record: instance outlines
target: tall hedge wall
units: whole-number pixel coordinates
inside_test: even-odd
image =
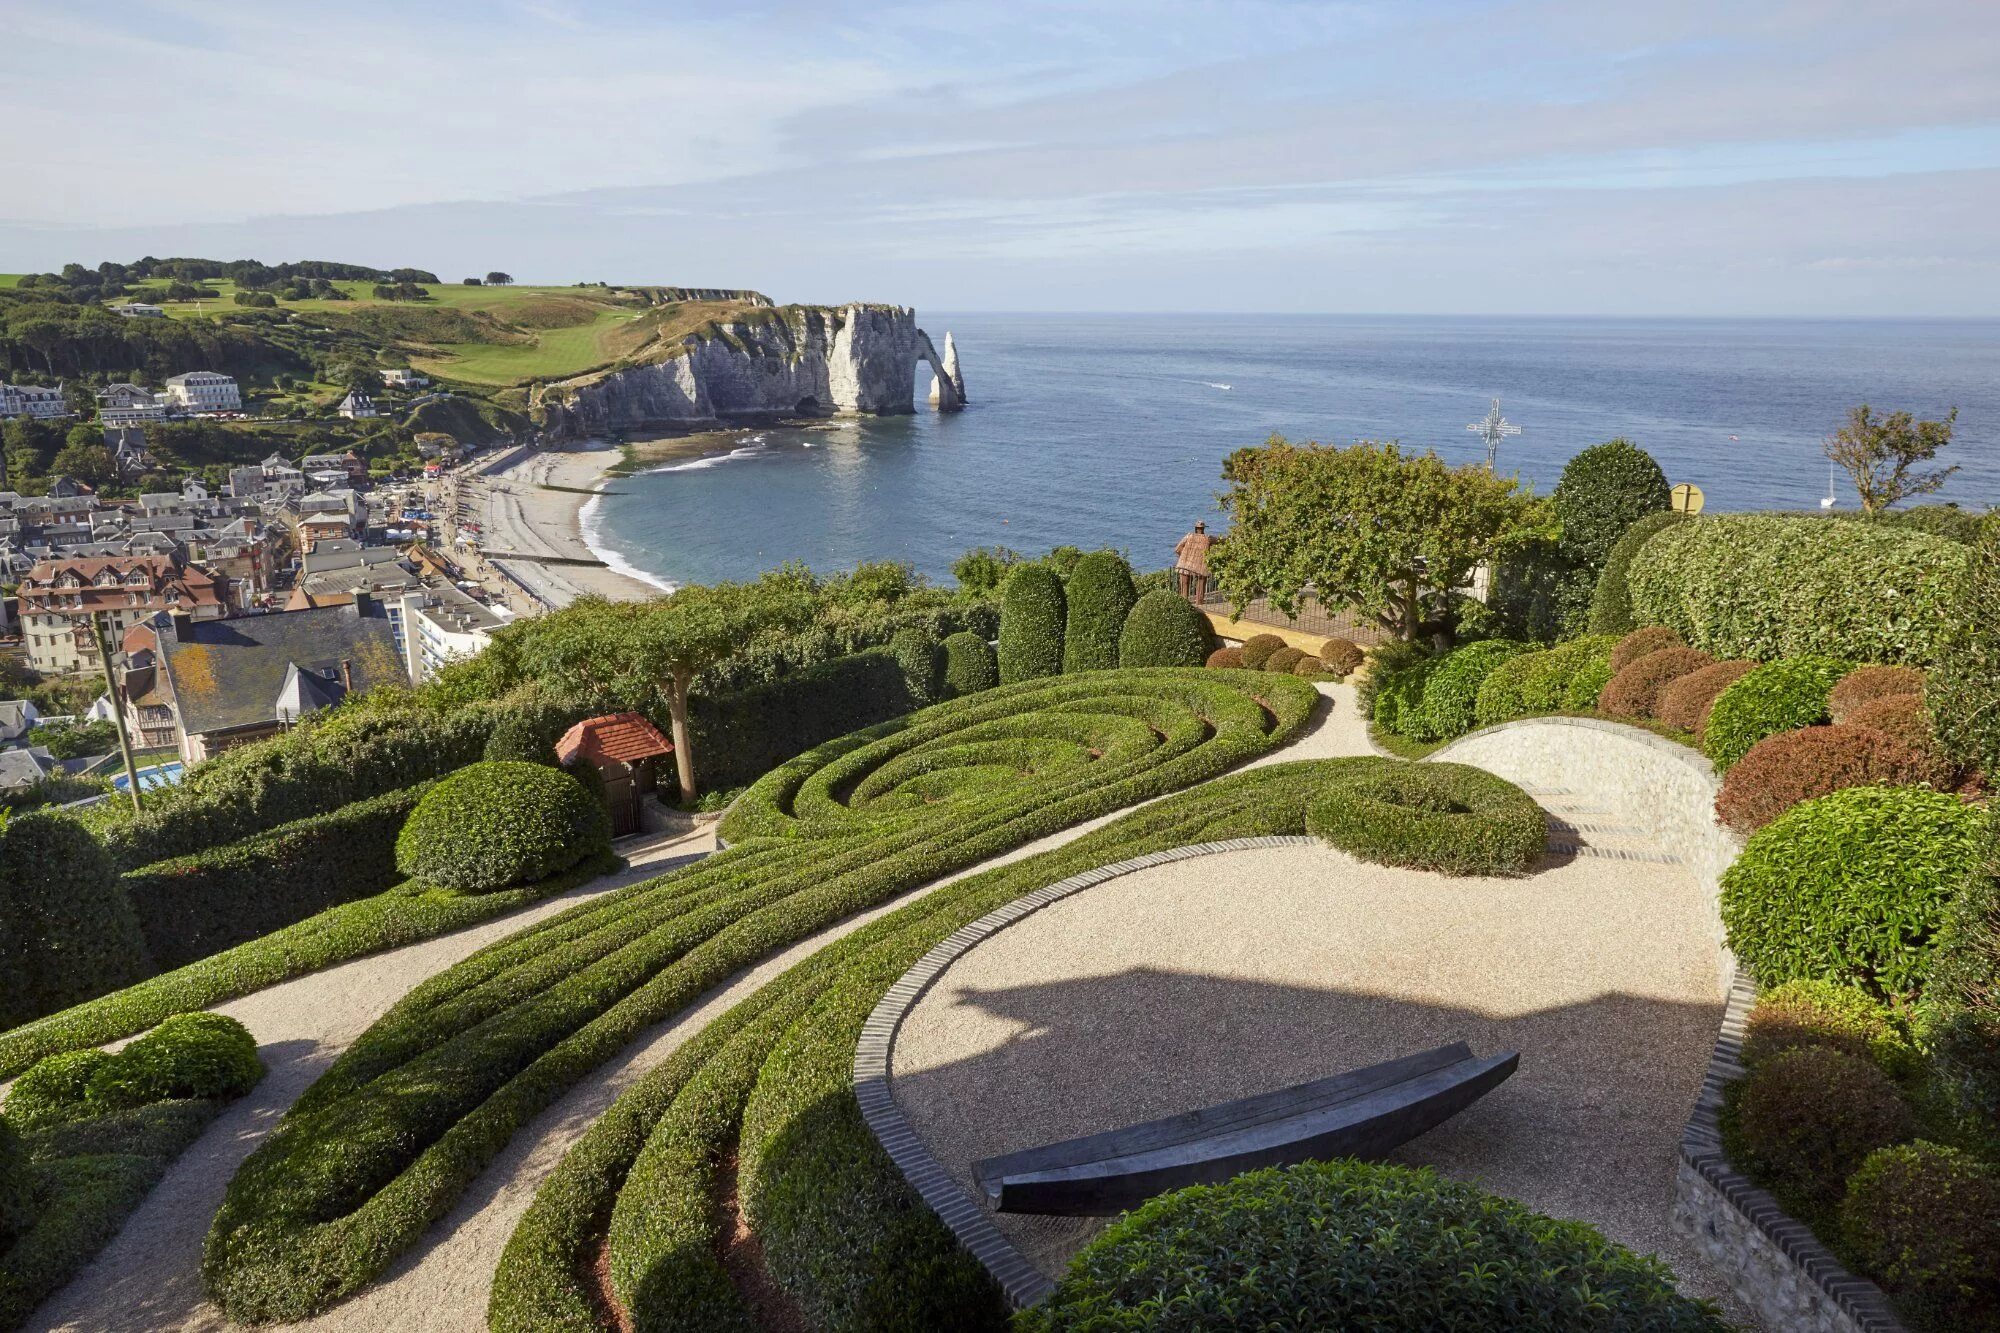
[[[1066,608],[1064,588],[1057,574],[1043,563],[1018,565],[1008,577],[999,622],[998,653],[1001,683],[1008,684],[1062,673]]]
[[[707,790],[719,790],[744,785],[783,762],[827,740],[908,713],[915,706],[902,665],[888,649],[878,648],[823,662],[763,685],[715,697],[693,697],[689,710],[697,760],[697,781]],[[653,719],[663,728],[667,719]]]
[[[12,818],[0,840],[0,1031],[141,979],[152,971],[145,942],[107,854],[84,828],[52,811],[32,811]]]
[[[1690,644],[1718,657],[1770,659],[1811,654],[1863,662],[1927,665],[1935,660],[1957,614],[1954,601],[1973,554],[1965,545],[1906,528],[1780,515],[1736,515],[1694,520],[1665,528],[1647,541],[1629,569],[1632,605],[1637,622],[1670,625]]]
[[[1589,610],[1588,627],[1591,634],[1626,634],[1639,627],[1633,614],[1629,581],[1630,566],[1646,543],[1662,529],[1685,520],[1685,515],[1669,511],[1649,514],[1633,522],[1613,545],[1598,575]]]
[[[123,875],[121,882],[158,969],[173,969],[296,922],[338,904],[377,894],[401,881],[395,865],[396,836],[425,787],[419,785],[381,795],[328,814],[313,816],[220,848],[160,862]]]
[[[2000,782],[2000,512],[1986,518],[1953,600],[1956,618],[1926,688],[1926,699],[1933,715],[1939,740],[1960,764],[1978,769]]]

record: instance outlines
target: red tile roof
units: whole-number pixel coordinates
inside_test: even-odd
[[[576,724],[565,733],[555,746],[558,760],[568,764],[580,755],[594,763],[613,761],[631,762],[672,753],[672,744],[640,714],[627,712],[590,718]]]

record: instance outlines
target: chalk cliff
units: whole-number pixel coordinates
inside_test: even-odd
[[[920,361],[933,369],[932,404],[940,411],[958,410],[965,403],[955,344],[947,333],[945,355],[941,357],[909,308],[857,304],[844,307],[789,306],[730,312],[664,344],[649,347],[630,361],[545,388],[538,404],[550,435],[569,438],[751,418],[841,413],[892,414],[914,411],[914,374]]]

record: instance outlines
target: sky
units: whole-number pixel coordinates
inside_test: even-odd
[[[2000,304],[2000,0],[1677,0],[1669,5],[1567,0],[1157,0],[675,3],[671,0],[342,0],[0,0],[0,114],[14,131],[0,139],[0,272],[157,255],[332,260],[433,269],[448,280],[502,268],[524,282],[602,281],[758,288],[786,301],[878,300],[941,310],[1077,310],[1779,316],[1989,316]]]

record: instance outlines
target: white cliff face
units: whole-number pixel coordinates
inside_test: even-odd
[[[575,437],[619,431],[763,417],[817,415],[836,413],[891,414],[912,412],[915,364],[926,361],[937,374],[936,407],[952,411],[963,405],[954,346],[947,336],[947,357],[941,359],[909,309],[856,305],[843,308],[785,307],[766,320],[733,322],[690,336],[664,359],[612,371],[551,390],[544,398],[550,434]]]

